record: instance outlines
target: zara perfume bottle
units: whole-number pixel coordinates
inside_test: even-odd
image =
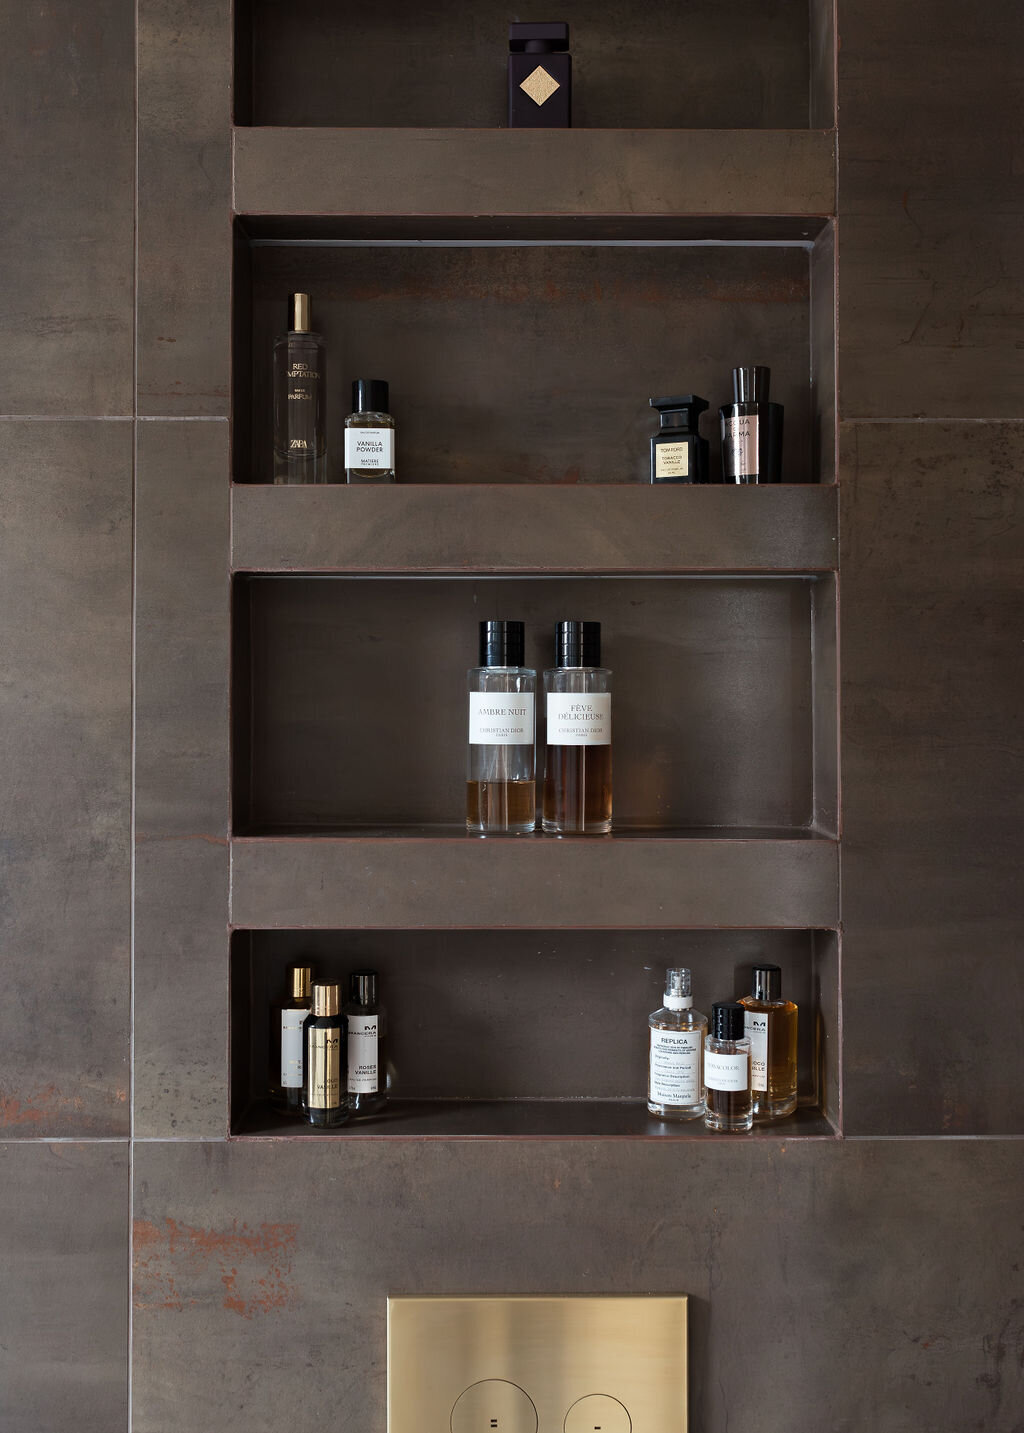
[[[555,623],[555,666],[544,673],[546,743],[542,814],[543,830],[556,834],[608,833],[612,822],[611,673],[601,666],[601,623],[570,620]]]
[[[784,406],[769,402],[770,368],[761,366],[736,367],[733,371],[734,403],[720,407],[723,479],[726,484],[753,484],[776,483],[781,481]]]
[[[793,1114],[797,1104],[797,1055],[798,1009],[795,1003],[782,997],[782,971],[777,964],[761,964],[753,966],[751,993],[737,1002],[744,1008],[745,1034],[751,1041],[751,1079],[754,1122],[765,1122]]]
[[[535,774],[535,670],[524,666],[524,624],[520,621],[481,621],[479,632],[479,666],[468,670],[467,828],[472,833],[526,834],[534,829],[536,817]]]
[[[705,1041],[704,1075],[706,1094],[705,1126],[710,1130],[726,1132],[743,1132],[752,1129],[753,1119],[750,1074],[750,1039],[744,1035],[744,1009],[737,1002],[719,1002],[712,1006],[711,1027]]]
[[[307,1121],[312,1125],[326,1128],[342,1124],[349,1118],[347,1087],[347,1021],[340,1009],[339,985],[335,984],[314,984],[312,988],[312,1013],[307,1016],[303,1028],[305,1071],[304,1101]]]
[[[347,1022],[347,1087],[349,1110],[354,1115],[362,1115],[378,1111],[386,1101],[386,1066],[383,1052],[384,1030],[384,1012],[379,1001],[379,979],[376,971],[362,970],[349,974],[349,998],[345,1007]]]
[[[572,67],[569,46],[569,25],[563,22],[552,23],[511,23],[509,29],[508,92],[508,127],[569,127],[571,123],[571,89]]]
[[[276,484],[326,483],[327,463],[324,402],[326,370],[326,352],[322,336],[311,329],[311,308],[309,294],[295,293],[289,298],[289,328],[274,342],[273,361],[273,479]]]
[[[394,483],[396,479],[395,462],[395,423],[389,412],[389,387],[387,381],[358,379],[352,383],[352,411],[345,421],[345,480],[350,484]]]
[[[691,972],[683,967],[667,970],[663,1007],[649,1015],[650,1040],[649,1059],[648,1112],[664,1120],[685,1120],[700,1117],[705,1113],[703,1069],[704,1043],[707,1032],[707,1018],[692,1008]]]
[[[303,1044],[303,1026],[311,1008],[311,969],[309,965],[297,964],[289,967],[284,998],[272,1007],[270,1027],[270,1097],[273,1104],[285,1112],[299,1114],[303,1107],[304,1067]]]
[[[699,416],[708,409],[708,401],[693,394],[673,397],[649,398],[650,406],[660,414],[660,430],[651,440],[651,465],[650,480],[653,484],[672,483],[691,484],[708,482],[708,441],[699,435]]]

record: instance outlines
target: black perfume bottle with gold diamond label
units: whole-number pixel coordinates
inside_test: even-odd
[[[509,29],[510,55],[508,65],[509,94],[508,127],[569,127],[571,123],[571,57],[569,53],[569,27],[566,22],[553,23],[511,23]]]

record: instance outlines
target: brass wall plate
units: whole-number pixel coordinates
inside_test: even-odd
[[[388,1299],[388,1433],[598,1433],[687,1433],[687,1297],[463,1297],[393,1297]]]

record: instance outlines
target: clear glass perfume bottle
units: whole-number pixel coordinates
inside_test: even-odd
[[[648,1112],[664,1120],[686,1120],[702,1116],[705,1111],[703,1071],[704,1042],[707,1034],[707,1018],[692,1008],[691,972],[686,968],[667,969],[663,1007],[649,1015],[650,1039],[648,1098]]]
[[[467,827],[470,832],[521,834],[533,832],[536,818],[535,773],[535,671],[524,666],[525,624],[517,621],[481,621],[480,626],[480,666],[469,669],[467,676],[469,712],[467,781]]]
[[[303,1025],[311,1010],[311,967],[307,965],[291,965],[288,971],[285,997],[272,1007],[270,1027],[270,1074],[269,1091],[272,1104],[285,1112],[299,1114],[303,1107],[304,1065],[303,1050]]]
[[[797,1105],[797,1058],[798,1008],[794,1002],[781,998],[781,968],[773,963],[753,966],[751,994],[740,999],[745,1015],[745,1035],[751,1040],[751,1077],[754,1122],[762,1122],[785,1117],[793,1113]]]
[[[555,630],[555,667],[544,672],[546,731],[545,771],[542,810],[543,830],[556,834],[607,833],[612,826],[611,671],[600,666],[600,622],[559,621]]]
[[[713,1005],[710,1031],[705,1040],[704,1076],[706,1093],[705,1125],[709,1130],[729,1132],[749,1131],[752,1127],[753,1117],[750,1077],[750,1041],[744,1034],[744,1010],[737,1002],[720,1002]]]
[[[377,971],[363,970],[349,974],[349,998],[345,1007],[347,1022],[347,1085],[349,1109],[353,1115],[364,1115],[379,1110],[386,1102],[386,1065],[384,1056],[385,1016],[379,1001],[379,982]]]
[[[314,984],[312,988],[312,1013],[306,1017],[303,1028],[305,1070],[304,1101],[307,1118],[310,1124],[319,1127],[334,1127],[349,1119],[347,1088],[347,1019],[340,1009],[339,985],[335,984]]]
[[[326,352],[322,335],[311,330],[309,294],[295,293],[289,298],[289,330],[275,340],[273,356],[273,437],[274,459],[273,477],[276,484],[326,483],[327,475],[324,399],[326,372]]]
[[[345,480],[350,484],[394,483],[396,479],[395,460],[395,423],[389,411],[389,385],[386,381],[358,379],[352,385],[353,412],[345,419]]]

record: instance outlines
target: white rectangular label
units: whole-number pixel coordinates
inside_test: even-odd
[[[303,1023],[309,1012],[304,1009],[286,1009],[281,1012],[281,1086],[286,1089],[302,1088],[303,1083],[303,1052],[302,1031]]]
[[[474,745],[519,745],[532,744],[534,737],[534,693],[500,693],[470,692],[469,697],[469,744]]]
[[[387,428],[353,427],[345,429],[345,465],[346,469],[391,470],[394,466],[395,431]]]
[[[546,740],[549,746],[574,746],[607,745],[611,743],[611,693],[548,693],[546,706],[547,728]]]
[[[692,1106],[700,1103],[703,1096],[701,1081],[701,1030],[677,1031],[652,1028],[650,1034],[650,1076],[649,1089],[651,1102],[662,1105]]]
[[[347,1088],[350,1093],[376,1093],[379,1089],[379,1015],[349,1014],[348,1019],[348,1039],[347,1043],[348,1065]]]
[[[722,434],[725,476],[729,478],[757,477],[759,473],[758,440],[759,417],[755,414],[724,418]]]
[[[748,1054],[744,1051],[734,1054],[723,1054],[706,1051],[704,1065],[705,1085],[710,1089],[728,1092],[745,1091],[749,1089]]]
[[[768,1091],[767,1073],[768,1047],[768,1014],[764,1012],[754,1012],[747,1010],[744,1017],[744,1035],[751,1040],[751,1087],[753,1091]]]

